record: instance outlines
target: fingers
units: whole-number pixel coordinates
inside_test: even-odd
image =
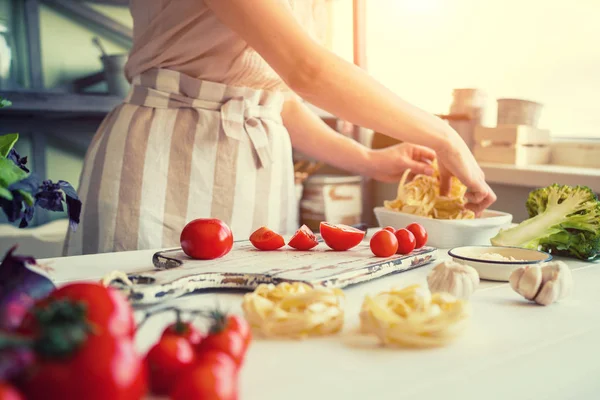
[[[410,169],[412,174],[416,175],[421,174],[427,175],[429,176],[433,175],[434,171],[433,167],[429,163],[420,161],[410,160],[406,160],[405,165],[406,165],[406,169]]]
[[[417,159],[433,161],[436,157],[436,155],[435,151],[427,147],[418,145],[413,145],[414,149],[414,158]]]
[[[450,193],[452,175],[444,166],[440,164],[439,166],[440,180],[440,195],[442,196],[446,196]]]
[[[475,213],[477,217],[481,216],[481,213],[494,203],[497,199],[496,195],[490,187],[486,185],[487,191],[470,193],[465,196],[469,202],[466,207],[471,210]]]

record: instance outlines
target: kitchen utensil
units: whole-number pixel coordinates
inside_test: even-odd
[[[109,94],[124,98],[130,89],[130,85],[125,76],[125,68],[128,58],[128,54],[119,54],[109,55],[101,43],[98,37],[94,37],[92,40],[93,44],[100,50],[101,54],[100,58],[103,64],[103,71],[105,79],[107,83]]]
[[[497,211],[487,210],[483,213],[481,218],[460,220],[451,220],[433,219],[397,211],[389,210],[383,207],[375,207],[374,212],[380,226],[391,226],[397,229],[402,228],[414,222],[421,224],[428,231],[428,245],[438,248],[443,248],[447,249],[460,246],[473,245],[486,245],[490,244],[490,239],[498,233],[500,229],[509,226],[512,221],[512,215],[507,213]]]
[[[340,288],[420,267],[437,259],[437,249],[430,247],[426,247],[407,255],[398,255],[388,258],[378,258],[372,255],[369,244],[367,239],[350,251],[338,252],[332,251],[322,242],[311,251],[298,251],[288,248],[275,251],[258,251],[248,241],[236,242],[231,252],[222,258],[213,260],[194,260],[186,256],[180,248],[155,253],[153,260],[156,270],[138,274],[130,274],[131,286],[116,279],[111,285],[126,294],[134,305],[154,304],[197,291],[213,289],[227,289],[252,290],[262,283],[302,282],[315,286]]]
[[[104,47],[101,43],[98,37],[94,37],[92,40],[93,44],[100,50],[102,57],[108,57],[108,53],[106,52]]]
[[[552,260],[552,255],[541,251],[512,247],[482,246],[466,246],[452,249],[447,253],[457,262],[471,266],[476,269],[481,279],[496,281],[508,281],[511,273],[516,269],[523,266],[539,264]],[[484,254],[492,254],[499,255],[505,258],[512,258],[518,261],[488,259],[484,258]]]

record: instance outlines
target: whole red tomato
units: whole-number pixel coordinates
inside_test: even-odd
[[[191,323],[182,321],[178,321],[168,326],[164,330],[161,336],[163,338],[170,336],[180,337],[184,338],[194,346],[197,346],[201,341],[203,337],[202,333]]]
[[[396,229],[390,226],[387,226],[383,228],[383,229],[388,231],[394,234],[396,230]]]
[[[415,236],[411,232],[406,229],[399,229],[395,234],[396,238],[398,242],[398,248],[397,253],[405,255],[411,253],[415,249],[416,241]]]
[[[233,236],[231,230],[223,221],[216,219],[197,219],[188,223],[184,228],[180,236],[180,241],[183,251],[190,257],[196,259],[214,259],[222,257],[231,251],[233,244]]]
[[[210,329],[209,334],[205,337],[197,348],[198,356],[201,360],[204,352],[217,351],[229,355],[238,367],[242,365],[244,360],[247,349],[251,341],[251,330],[249,325],[245,319],[237,315],[217,315]]]
[[[326,222],[321,222],[320,227],[320,234],[327,245],[332,249],[338,251],[346,251],[358,245],[363,239],[366,232],[343,224],[330,224]]]
[[[374,255],[378,257],[390,257],[397,253],[398,245],[398,241],[395,235],[389,231],[384,229],[375,233],[372,237],[370,241],[370,247]]]
[[[415,248],[418,249],[422,248],[427,242],[428,238],[428,234],[424,227],[421,225],[417,223],[412,223],[405,228],[410,231],[414,236],[416,241],[416,245]]]
[[[132,307],[124,296],[115,289],[106,287],[98,283],[79,282],[68,284],[58,288],[52,292],[45,298],[36,303],[36,307],[47,307],[58,301],[67,301],[71,303],[78,303],[85,306],[85,318],[92,326],[94,333],[99,334],[107,333],[116,337],[133,337],[135,333],[135,322]],[[39,330],[38,324],[32,314],[28,313],[19,331],[25,333],[33,333]]]
[[[302,225],[296,232],[287,245],[298,250],[308,251],[318,245],[318,241],[316,236],[308,226]]]
[[[255,248],[265,251],[269,251],[276,250],[284,246],[285,242],[282,236],[279,234],[266,227],[262,227],[252,233],[249,239]]]
[[[146,361],[150,376],[150,388],[153,393],[159,395],[168,395],[171,391],[175,382],[187,369],[192,367],[196,360],[195,351],[189,341],[182,337],[168,335],[161,338],[149,351],[146,357]]]
[[[38,362],[29,371],[23,386],[24,394],[28,400],[56,400],[75,399],[98,400],[140,400],[147,392],[147,369],[142,359],[136,352],[133,340],[125,337],[118,338],[108,334],[100,335],[90,334],[81,347],[68,356],[56,358],[40,356]]]
[[[6,383],[0,383],[0,400],[23,400],[23,396],[17,391],[17,389],[10,385]]]
[[[215,351],[212,352],[207,352],[196,366],[186,371],[177,381],[170,395],[170,399],[175,400],[238,400],[238,382],[237,367],[233,361],[227,354]]]

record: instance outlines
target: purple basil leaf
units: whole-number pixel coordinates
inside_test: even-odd
[[[80,221],[80,216],[82,207],[82,203],[79,198],[75,190],[72,185],[65,181],[60,180],[58,183],[60,187],[65,194],[66,198],[67,210],[70,222],[71,229],[75,231]]]
[[[7,157],[9,159],[12,161],[19,167],[26,172],[30,173],[30,171],[26,166],[28,160],[27,156],[21,158],[17,151],[13,148],[12,148],[9,153]]]
[[[36,205],[44,209],[52,211],[64,211],[63,203],[64,199],[62,192],[59,190],[61,189],[59,184],[55,184],[49,180],[45,180],[40,187],[39,190],[35,196],[36,200]]]
[[[39,179],[35,173],[33,173],[24,179],[11,185],[8,189],[12,191],[22,190],[29,193],[34,197],[38,191],[40,184]]]
[[[9,222],[14,222],[22,218],[23,214],[23,206],[24,200],[22,195],[17,191],[12,192],[13,196],[13,200],[8,200],[0,197],[0,207],[4,212]]]
[[[27,227],[30,221],[32,220],[34,212],[34,206],[30,206],[26,205],[24,210],[22,214],[22,218],[20,223],[19,228],[23,228]]]
[[[45,297],[54,289],[54,285],[50,279],[43,275],[28,267],[28,265],[36,265],[36,261],[33,257],[29,257],[14,255],[17,246],[13,246],[7,253],[0,266],[0,329],[7,330],[13,330],[19,326],[27,312],[34,304],[38,300]]]

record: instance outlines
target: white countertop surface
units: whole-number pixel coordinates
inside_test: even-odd
[[[390,349],[380,347],[374,342],[357,341],[352,332],[358,325],[358,313],[364,297],[395,286],[403,286],[415,283],[426,284],[425,277],[434,264],[344,289],[347,297],[344,333],[334,337],[296,341],[253,340],[240,379],[240,399],[272,400],[361,399],[376,400],[397,399],[582,400],[600,399],[600,264],[569,260],[568,264],[572,268],[575,287],[572,295],[562,302],[546,307],[538,306],[527,302],[511,290],[507,283],[483,281],[471,300],[473,311],[470,327],[460,339],[444,348],[420,350]],[[44,264],[55,268],[52,277],[57,284],[80,280],[96,280],[112,270],[139,272],[151,269],[153,251],[133,252],[40,260]],[[198,308],[218,305],[240,314],[242,294],[221,291],[187,296],[168,303],[183,308]],[[146,351],[172,319],[171,313],[154,316],[138,333],[137,344],[140,351]],[[446,251],[440,251],[439,259],[447,257]]]

